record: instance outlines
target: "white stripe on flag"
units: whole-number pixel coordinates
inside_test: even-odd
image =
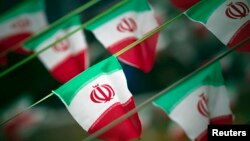
[[[224,85],[222,86],[217,86],[219,87],[211,86],[203,86],[199,88],[192,92],[184,99],[171,111],[170,116],[173,120],[174,120],[186,131],[188,136],[192,139],[194,139],[198,137],[202,132],[206,130],[210,120],[216,117],[231,115],[232,114],[230,108],[229,103],[229,99],[227,95],[228,93]],[[200,96],[201,94],[205,94],[208,98],[208,102],[207,107],[209,116],[207,117],[198,112],[198,101],[200,100]],[[204,101],[199,101],[203,103],[204,105]]]
[[[226,46],[232,37],[241,26],[245,23],[250,20],[250,15],[249,13],[247,17],[236,19],[232,19],[226,16],[225,12],[228,7],[228,4],[237,2],[236,1],[234,0],[228,0],[223,4],[211,15],[206,24],[206,26],[211,32],[215,34],[215,36],[219,39],[220,39]],[[248,8],[250,3],[245,0],[237,0],[238,3],[238,1],[245,2],[243,3],[248,4]],[[233,11],[233,8],[232,9]]]
[[[98,118],[109,108],[114,104],[118,102],[122,104],[126,103],[132,96],[128,89],[126,85],[126,80],[122,70],[121,70],[114,73],[107,75],[102,75],[96,79],[90,82],[86,85],[81,88],[75,96],[68,107],[67,107],[70,112],[74,117],[79,124],[87,131]],[[91,100],[90,95],[93,89],[93,86],[98,85],[96,84],[103,85],[101,84],[106,84],[110,85],[113,89],[115,93],[115,95],[112,100],[109,101],[104,103],[95,103]],[[115,82],[117,83],[112,83]]]
[[[118,17],[104,24],[97,28],[93,31],[97,38],[103,43],[105,47],[109,47],[110,46],[118,41],[125,39],[129,37],[135,37],[140,38],[146,33],[158,26],[158,25],[155,20],[150,20],[152,21],[145,22],[145,18],[150,19],[155,19],[152,11],[147,11],[145,12],[138,12],[140,13],[134,12],[129,12],[125,13]],[[121,21],[123,17],[133,17],[137,25],[137,29],[138,28],[135,32],[120,32],[117,30],[117,26]],[[102,33],[109,32],[113,34],[104,34]],[[141,32],[136,32],[139,31]]]
[[[48,69],[52,69],[61,62],[71,55],[75,55],[81,51],[82,51],[87,48],[87,45],[84,37],[82,31],[80,31],[75,33],[66,39],[65,40],[68,44],[69,42],[69,49],[64,51],[57,51],[52,47],[51,47],[44,52],[38,55],[40,59]],[[70,28],[65,30],[61,30],[56,33],[53,37],[49,38],[44,42],[42,44],[41,43],[37,49],[36,47],[36,51],[38,51],[52,43],[58,39],[64,36],[70,32],[76,29],[78,27],[72,27]]]
[[[6,22],[2,23],[0,23],[0,38],[4,38],[6,35],[10,35],[18,33],[29,32],[34,33],[40,30],[47,25],[46,17],[45,16],[44,12],[36,12],[38,13],[27,14],[23,14],[14,18],[13,18]],[[28,20],[28,24],[30,25],[26,26],[29,28],[13,28],[12,25],[14,22],[18,22],[20,20]]]
[[[197,110],[197,103],[199,99],[199,95],[203,93],[204,93],[204,91],[205,87],[201,87],[194,91],[184,99],[181,99],[180,103],[173,109],[169,115],[172,119],[178,123],[185,131],[187,134],[191,139],[195,139],[198,136],[206,129],[209,122],[209,119],[201,115]]]

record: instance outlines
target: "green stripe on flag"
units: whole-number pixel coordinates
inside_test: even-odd
[[[216,9],[217,11],[217,8],[223,3],[227,1],[225,0],[203,0],[197,4],[193,6],[185,12],[186,15],[193,20],[201,22],[205,24],[206,24],[207,21],[211,15],[212,14],[213,14]]]
[[[89,24],[86,28],[90,30],[94,30],[100,26],[123,14],[129,12],[141,12],[150,11],[151,9],[150,5],[149,5],[147,0],[128,0],[128,2],[127,2],[118,9],[116,9],[110,13],[104,16],[103,16],[99,19],[93,23]]]
[[[163,95],[157,99],[153,102],[156,105],[160,105],[161,108],[169,114],[175,107],[176,106],[191,93],[198,88],[204,85],[208,85],[217,87],[220,86],[224,85],[224,80],[221,74],[221,69],[220,64],[218,61],[207,68],[199,72],[192,77],[187,80],[181,84]]]
[[[79,15],[75,15],[77,16],[74,16],[69,19],[63,23],[62,23],[59,25],[53,28],[48,31],[38,35],[39,36],[36,36],[30,40],[27,41],[22,44],[28,49],[33,50],[34,50],[42,43],[53,36],[54,35],[61,30],[66,30],[74,27],[75,26],[79,26],[81,25],[81,21]]]
[[[90,82],[94,80],[102,75],[107,75],[113,73],[122,69],[118,61],[115,56],[112,56],[91,67],[86,70],[72,79],[68,82],[56,90],[52,92],[58,96],[66,105],[70,105],[70,104],[72,100],[79,90]]]
[[[10,10],[6,12],[4,13],[6,14],[0,15],[0,21],[3,22],[10,20],[13,18],[17,17],[15,16],[20,16],[21,14],[25,14],[30,13],[30,14],[44,10],[45,8],[44,0],[28,0],[18,5]]]

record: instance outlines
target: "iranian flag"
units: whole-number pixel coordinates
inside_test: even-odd
[[[66,82],[75,76],[80,73],[88,67],[87,48],[85,37],[82,31],[78,31],[64,40],[58,43],[52,47],[43,52],[38,55],[39,58],[55,79],[62,83]],[[66,21],[44,33],[38,35],[24,43],[24,46],[28,49],[37,52],[51,44],[77,28],[81,25],[80,17],[77,15],[72,17]]]
[[[185,12],[186,16],[192,20],[201,23],[217,37],[220,41],[226,45],[226,46],[231,47],[250,36],[250,9],[249,4],[250,6],[250,0],[222,0],[218,1],[212,0],[202,0],[202,1],[195,5]],[[249,43],[239,48],[238,47],[238,51],[246,52],[250,52],[250,43]]]
[[[119,63],[115,57],[113,55],[107,59],[91,67],[56,90],[52,92],[57,95],[64,103],[71,114],[84,130],[91,134],[95,132],[128,112],[134,108],[135,108],[135,103],[133,97],[128,89],[126,79],[123,71]],[[106,141],[126,141],[130,140],[134,138],[139,138],[141,133],[141,124],[137,113],[115,126],[100,136],[98,137]]]
[[[3,52],[13,47],[18,48],[14,51],[20,53],[25,54],[29,53],[28,51],[23,48],[22,47],[20,43],[25,39],[33,34],[38,32],[39,31],[47,25],[47,23],[44,10],[45,9],[43,0],[28,0],[18,5],[9,11],[0,16],[0,48],[0,52]],[[7,65],[7,59],[6,54],[1,54],[0,59],[0,64],[3,65]]]
[[[104,16],[87,26],[86,28],[92,31],[96,37],[110,52],[114,54],[121,50],[141,37],[146,33],[152,30],[158,26],[157,22],[152,9],[147,0],[128,0],[127,2],[118,8],[117,8],[110,13]],[[156,47],[158,38],[158,33],[157,33],[131,49],[127,51],[118,57],[121,61],[132,66],[140,69],[145,72],[149,72],[152,68],[154,64],[155,54]]]
[[[162,109],[170,118],[176,122],[183,128],[190,139],[196,141],[207,141],[207,130],[208,124],[232,124],[233,118],[229,105],[228,93],[224,85],[224,81],[222,76],[219,62],[217,62],[199,72],[192,77],[187,80],[163,95],[154,101],[153,104],[158,107]]]

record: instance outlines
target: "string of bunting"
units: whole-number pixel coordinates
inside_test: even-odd
[[[111,8],[104,12],[98,15],[87,22],[79,26],[79,27],[65,35],[54,42],[52,43],[40,50],[26,58],[17,63],[6,70],[0,73],[0,78],[8,74],[16,69],[21,66],[25,64],[33,59],[41,53],[45,51],[49,48],[64,40],[75,33],[83,29],[87,26],[104,16],[110,13],[114,10],[118,8],[125,3],[129,1],[128,0],[124,0],[115,5]],[[31,37],[34,38],[36,37]]]
[[[145,34],[139,39],[135,41],[121,50],[115,54],[113,55],[116,56],[116,57],[122,54],[132,48],[139,44],[156,33],[161,31],[167,27],[169,25],[178,19],[182,16],[183,16],[183,13],[181,13],[175,17],[167,22],[166,22],[149,32]],[[99,15],[88,22],[82,25],[81,26],[70,33],[64,36],[55,42],[49,45],[45,48],[39,52],[35,53],[37,54],[32,55],[14,66],[18,67],[30,60],[34,58],[38,54],[50,47],[65,39],[66,38],[71,35],[78,31],[78,30],[83,28],[92,22],[93,22],[98,19],[112,11],[122,5],[126,2],[129,0],[127,0],[117,4],[109,10],[104,12],[104,13]],[[24,110],[18,113],[12,117],[2,122],[1,122],[0,126],[1,126],[18,116],[27,111],[33,107],[44,101],[49,98],[54,94],[51,93],[49,94],[40,100],[28,107]],[[3,72],[5,75],[10,72]],[[0,73],[0,77],[2,76]],[[13,69],[15,69],[14,67]],[[11,69],[10,71],[12,71]]]
[[[41,30],[41,32],[38,32],[38,33],[34,35],[29,37],[21,42],[18,43],[10,47],[9,48],[9,49],[0,53],[0,57],[2,57],[11,51],[12,51],[18,48],[19,47],[20,47],[19,45],[25,42],[27,42],[38,36],[42,34],[59,25],[67,20],[73,16],[78,14],[84,11],[93,6],[102,0],[92,0],[88,2],[89,3],[84,4],[81,6],[75,9],[67,14],[61,18],[52,23],[48,26]]]
[[[86,138],[85,137],[84,141],[88,141],[92,140],[97,137],[101,135],[113,127],[131,116],[137,112],[142,109],[149,104],[162,95],[167,93],[169,91],[176,87],[185,81],[192,77],[199,72],[204,69],[208,67],[217,61],[221,59],[227,55],[233,52],[233,51],[249,42],[250,42],[250,37],[247,38],[231,48],[221,53],[209,61],[205,64],[189,74],[177,81],[171,85],[164,89],[160,92],[149,98],[139,105],[134,108],[124,115],[118,118],[104,127],[93,133]]]
[[[228,50],[221,53],[219,55],[212,59],[204,65],[194,71],[176,82],[171,85],[155,95],[151,97],[126,114],[115,120],[106,126],[102,128],[85,139],[86,141],[91,140],[97,137],[116,125],[137,112],[157,98],[164,94],[175,87],[179,85],[191,77],[195,74],[206,68],[215,62],[219,60],[227,55],[231,53],[236,49],[249,42],[250,41],[250,37],[249,37],[244,40]],[[66,35],[61,38],[55,42],[51,44],[42,50],[32,55],[26,59],[15,65],[6,71],[0,74],[0,78],[1,77],[7,74],[16,68],[27,62],[38,55],[40,53],[44,51],[48,48],[54,45],[68,37],[96,20],[122,5],[124,3],[128,1],[126,0],[119,3],[110,9],[92,19],[88,22],[84,24],[83,23],[80,27]],[[153,30],[149,32],[142,37],[126,47],[115,54],[116,57],[120,55],[139,44],[140,43],[150,37],[156,33],[161,31],[167,27],[169,25],[178,19],[184,14],[182,13],[181,13],[174,18],[167,22],[166,22]],[[50,94],[46,96],[42,99],[33,104],[27,108],[23,111],[19,113],[5,121],[0,124],[1,126],[23,113],[47,99],[53,95],[53,93],[50,93]]]
[[[153,96],[148,99],[126,114],[115,120],[111,123],[92,134],[83,140],[87,141],[91,140],[99,136],[116,125],[128,118],[137,112],[157,98],[174,88],[182,83],[186,80],[192,77],[193,75],[206,68],[210,65],[226,56],[227,55],[231,53],[238,48],[249,42],[250,42],[250,37],[249,37],[238,44],[226,51],[220,54],[213,59],[212,59],[204,65],[184,77],[166,88],[160,92]],[[46,96],[28,107],[22,111],[18,113],[12,117],[2,122],[1,122],[0,126],[2,126],[13,119],[26,112],[40,103],[44,101],[54,95],[55,94],[51,93]],[[138,39],[138,40],[126,47],[126,48],[130,47],[130,48],[134,47],[132,45],[133,44],[138,41],[138,43],[140,39]],[[146,33],[145,37],[151,33],[151,32],[147,34]],[[155,31],[154,29],[152,32]]]
[[[154,96],[150,98],[146,101],[137,107],[136,109],[132,110],[122,117],[114,121],[114,123],[107,126],[108,130],[109,129],[111,128],[120,122],[124,120],[128,117],[132,115],[136,112],[138,111],[144,106],[148,104],[161,95],[166,92],[173,88],[184,81],[189,78],[196,73],[201,70],[205,68],[214,62],[222,58],[241,46],[246,43],[249,42],[250,38],[247,39],[236,45],[229,50],[225,52],[222,53],[212,60],[205,65],[195,71],[182,79],[173,84],[159,93]],[[183,12],[172,19],[170,21],[166,22],[153,30],[147,33],[141,38],[132,43],[115,54],[113,55],[118,56],[120,55],[137,45],[156,33],[163,30],[165,28],[176,20],[180,18],[183,14]],[[53,93],[51,93],[49,94],[40,100],[36,102],[19,113],[18,113],[12,117],[2,122],[1,122],[0,126],[1,126],[25,112],[34,107],[40,103],[53,96]],[[104,129],[101,129],[92,135],[91,136],[90,138],[93,138],[98,136],[103,133],[103,130],[107,130],[106,128],[102,128]]]
[[[5,71],[1,73],[0,74],[0,78],[6,75],[14,70],[19,67],[36,57],[39,54],[43,52],[47,49],[51,47],[72,35],[73,34],[82,29],[93,22],[94,22],[103,16],[107,15],[108,14],[117,8],[118,8],[128,1],[129,0],[125,0],[121,2],[120,2],[112,7],[113,8],[109,9],[103,13],[98,15],[84,24],[82,24],[82,25],[71,32],[62,37],[56,41],[50,44],[41,50],[31,55],[25,59],[21,61]],[[51,92],[50,94],[49,94],[40,100],[39,100],[33,104],[22,111],[18,113],[10,118],[2,122],[1,122],[0,126],[1,126],[13,119],[37,105],[47,99],[53,95]],[[120,55],[125,48],[119,52],[116,53]],[[53,27],[60,23],[58,21],[57,23],[53,25]],[[90,7],[88,6],[84,6],[85,8]],[[88,3],[86,4],[90,5],[92,4]],[[69,14],[72,16],[75,14]],[[65,20],[60,20],[63,21]],[[79,11],[78,9],[77,11]],[[75,13],[77,13],[76,11]]]

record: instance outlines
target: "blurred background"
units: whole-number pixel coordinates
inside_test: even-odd
[[[161,32],[158,42],[156,58],[155,64],[152,71],[145,73],[135,68],[129,66],[121,62],[123,68],[128,82],[129,89],[135,97],[137,105],[138,105],[148,98],[162,90],[196,69],[203,64],[221,52],[227,49],[216,37],[200,24],[192,22],[185,17],[182,17],[174,23]],[[83,140],[87,135],[86,133],[71,116],[61,101],[55,95],[36,106],[29,111],[16,118],[1,128],[0,140],[7,141],[40,141],[44,140],[51,141],[59,140],[64,141],[72,140],[77,141]],[[53,79],[42,63],[36,58],[0,79],[0,117],[1,121],[11,116],[44,97],[62,85],[62,84]],[[233,52],[221,60],[225,80],[231,100],[231,107],[235,117],[235,124],[246,124],[250,123],[250,110],[249,106],[250,94],[250,53]],[[169,119],[170,118],[150,104],[139,112],[143,127],[141,141],[164,141],[162,140],[177,141],[188,140],[185,134],[180,127]],[[45,0],[46,8],[45,10],[48,23],[52,23],[74,9],[88,2],[88,0]],[[172,19],[183,10],[178,8],[169,0],[149,0],[158,18],[161,23]],[[106,58],[111,55],[104,48],[95,38],[91,32],[87,31],[83,31],[87,39],[90,61],[90,66]],[[81,13],[82,22],[87,21],[121,0],[106,0],[101,2]],[[8,59],[8,64],[0,67],[1,72],[7,69],[28,56],[14,52],[11,52],[7,55]],[[23,2],[23,0],[0,0],[0,16],[17,5]]]

